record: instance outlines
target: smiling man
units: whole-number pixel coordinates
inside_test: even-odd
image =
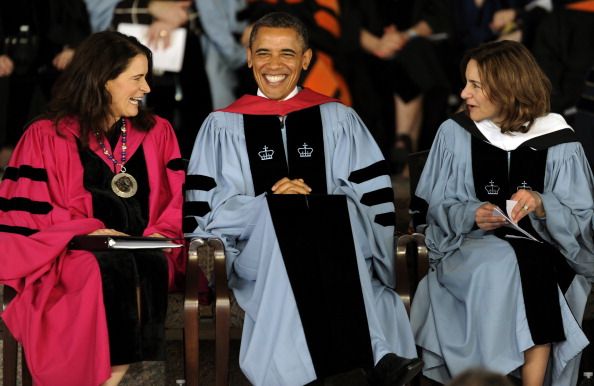
[[[221,237],[226,245],[229,284],[245,314],[240,360],[241,369],[254,385],[403,385],[421,370],[421,361],[416,358],[416,350],[406,312],[400,299],[394,291],[393,251],[394,213],[393,194],[387,168],[377,145],[354,111],[332,99],[297,86],[302,71],[307,70],[312,56],[305,27],[297,18],[284,13],[271,13],[256,22],[251,33],[247,59],[258,86],[257,96],[247,94],[226,109],[211,114],[200,129],[192,155],[186,187],[191,210],[186,221],[188,236]]]

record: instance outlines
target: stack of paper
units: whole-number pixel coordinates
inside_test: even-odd
[[[505,213],[498,207],[493,211],[493,215],[501,216],[505,218],[507,222],[506,227],[508,227],[516,230],[523,234],[525,237],[531,240],[542,243],[542,242],[528,232],[521,228],[516,222],[512,221],[511,216],[512,211],[514,207],[517,203],[517,201],[511,200],[506,200],[506,209],[507,213]],[[522,237],[520,236],[510,235],[506,235],[506,237]]]

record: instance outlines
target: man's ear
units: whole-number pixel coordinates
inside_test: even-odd
[[[251,51],[249,47],[246,48],[246,52],[247,62],[248,68],[252,68],[252,60]]]
[[[303,56],[303,60],[302,65],[303,70],[307,70],[309,66],[313,55],[313,51],[309,48],[304,52]]]

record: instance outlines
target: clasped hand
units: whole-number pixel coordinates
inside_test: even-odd
[[[517,202],[511,213],[511,219],[516,223],[533,211],[537,217],[545,217],[545,212],[541,197],[539,193],[534,191],[523,189],[519,189],[510,199]],[[475,221],[478,227],[483,230],[488,231],[496,229],[507,224],[503,216],[494,215],[494,211],[498,206],[488,202],[479,207],[475,213]]]
[[[304,181],[303,179],[291,179],[284,177],[273,185],[271,189],[274,194],[301,194],[308,195],[312,190]]]
[[[167,1],[151,1],[149,5],[149,12],[153,17],[154,20],[149,27],[147,39],[150,46],[155,49],[160,47],[164,48],[168,48],[170,44],[170,34],[173,30],[182,26],[189,20],[188,11],[191,5],[190,1],[171,2]]]

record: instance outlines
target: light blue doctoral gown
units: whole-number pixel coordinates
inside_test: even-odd
[[[417,195],[429,203],[426,238],[430,254],[431,269],[419,285],[411,310],[411,320],[417,344],[423,348],[424,375],[442,383],[466,369],[479,366],[507,374],[519,368],[524,362],[523,352],[534,345],[527,322],[519,271],[514,251],[507,242],[479,229],[473,230],[476,209],[482,204],[475,196],[471,154],[471,134],[452,120],[447,120],[439,129],[417,189]],[[552,365],[547,377],[546,385],[568,386],[576,383],[580,354],[588,342],[580,327],[591,281],[594,276],[593,209],[593,178],[581,146],[576,142],[555,145],[548,149],[542,198],[547,217],[539,219],[530,214],[531,223],[542,238],[558,247],[574,270],[578,273],[565,294],[559,293],[563,324],[566,340],[552,345]]]
[[[264,194],[255,197],[245,140],[242,114],[214,112],[207,118],[199,132],[189,166],[188,174],[213,177],[217,186],[209,190],[189,190],[186,197],[190,201],[207,201],[211,211],[202,217],[196,217],[199,226],[192,235],[201,237],[216,236],[224,238],[226,246],[229,283],[239,304],[246,311],[240,353],[240,366],[247,377],[254,385],[302,385],[316,378],[294,297],[290,286]],[[348,181],[350,173],[382,160],[382,155],[370,134],[353,110],[340,104],[332,102],[320,106],[323,126],[326,175],[328,194],[346,195],[375,363],[390,351],[409,358],[417,357],[411,329],[403,303],[394,291],[393,242],[394,226],[383,226],[374,222],[375,215],[395,211],[392,202],[367,207],[359,203],[363,193],[391,186],[389,175],[383,175],[358,184]]]

